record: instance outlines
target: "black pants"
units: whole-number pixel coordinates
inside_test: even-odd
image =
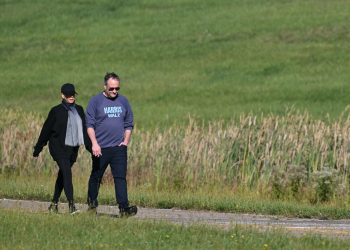
[[[68,159],[57,159],[56,161],[59,167],[59,170],[55,186],[55,190],[52,202],[57,203],[61,195],[63,189],[64,189],[68,202],[72,204],[73,202],[73,190],[72,177],[72,173],[71,169],[74,163],[75,162]]]
[[[122,145],[114,147],[101,149],[102,156],[98,157],[92,156],[92,170],[89,181],[88,196],[88,204],[91,206],[98,206],[98,201],[97,199],[99,191],[101,181],[108,164],[110,164],[112,174],[114,178],[116,199],[118,204],[119,204],[119,208],[124,208],[129,206],[128,202],[127,187],[126,177],[127,167],[127,146]]]

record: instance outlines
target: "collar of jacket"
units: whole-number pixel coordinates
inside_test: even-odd
[[[70,106],[75,106],[75,103],[71,104],[69,104],[63,99],[62,98],[62,103],[63,107],[67,110],[71,110]]]

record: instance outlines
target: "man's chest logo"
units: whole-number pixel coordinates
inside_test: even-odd
[[[105,107],[104,109],[104,113],[109,115],[107,116],[111,118],[114,117],[120,117],[120,113],[122,113],[122,109],[121,106],[116,106],[112,107]]]

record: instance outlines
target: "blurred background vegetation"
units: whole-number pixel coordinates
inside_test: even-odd
[[[313,0],[294,1],[268,0],[175,0],[145,0],[141,1],[131,0],[112,1],[108,0],[72,0],[66,1],[48,0],[26,1],[0,0],[0,107],[20,107],[26,111],[35,110],[46,116],[50,108],[60,102],[60,87],[67,82],[75,84],[78,93],[77,102],[85,107],[91,97],[102,90],[103,77],[107,71],[115,71],[121,78],[121,94],[127,96],[135,113],[135,122],[141,128],[163,127],[177,119],[183,119],[189,113],[201,119],[210,120],[222,118],[227,120],[243,111],[283,113],[286,105],[309,111],[314,117],[325,119],[328,112],[331,119],[338,117],[348,104],[348,81],[350,74],[349,45],[350,31],[349,22],[350,2],[340,0],[325,1]]]

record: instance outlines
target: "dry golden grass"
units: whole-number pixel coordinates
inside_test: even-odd
[[[319,170],[324,166],[336,169],[342,177],[345,184],[348,176],[350,119],[342,115],[337,122],[332,123],[314,119],[306,112],[302,113],[292,108],[282,116],[266,115],[243,114],[229,121],[213,121],[205,124],[190,116],[186,124],[175,123],[167,128],[143,132],[135,127],[129,147],[128,180],[130,186],[151,185],[157,188],[168,187],[178,188],[225,187],[235,188],[239,186],[250,187],[265,186],[269,184],[276,171],[284,171],[290,166],[304,166],[306,171],[310,173]],[[57,168],[48,151],[48,147],[45,148],[36,162],[32,157],[33,147],[39,135],[44,119],[34,113],[26,113],[20,110],[5,109],[0,111],[1,168],[3,173],[27,174],[36,175],[55,173]],[[74,174],[89,173],[91,168],[91,161],[89,153],[81,148],[74,170]]]

